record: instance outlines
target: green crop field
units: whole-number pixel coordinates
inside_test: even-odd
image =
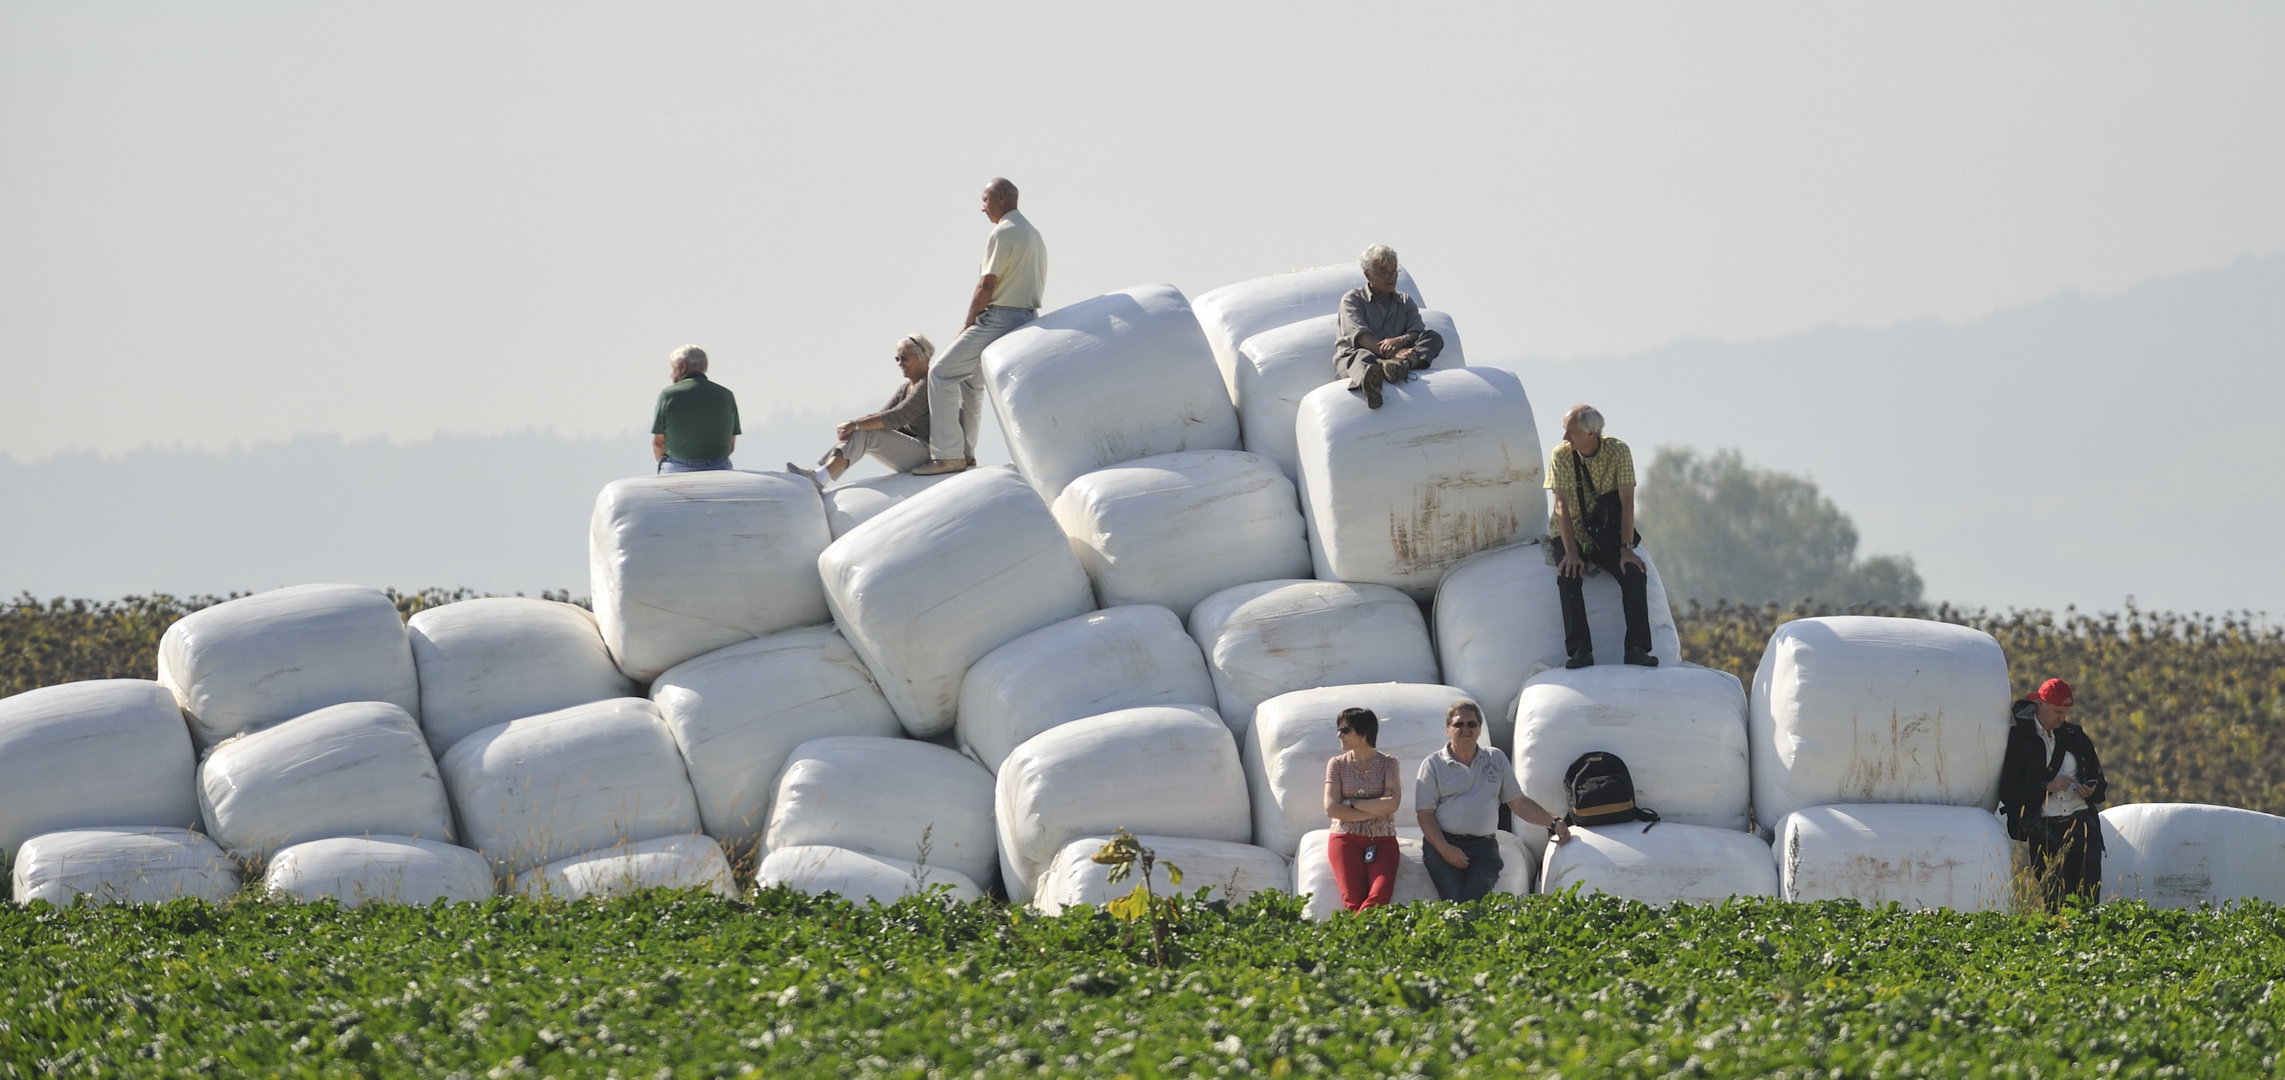
[[[970,1076],[1358,1076],[2229,1077],[2285,1075],[2285,908],[2254,902],[2219,912],[2169,912],[2126,903],[2053,916],[1870,911],[1851,903],[1748,903],[1668,909],[1559,896],[1420,906],[1312,924],[1282,895],[1234,908],[1186,901],[1158,967],[1146,933],[1093,909],[1047,919],[995,904],[912,900],[884,909],[767,891],[748,904],[669,894],[573,905],[506,900],[433,908],[274,905],[250,891],[229,904],[62,910],[0,906],[0,1076]],[[2148,614],[1990,613],[1939,609],[1902,613],[1977,625],[2000,638],[2018,690],[2047,675],[2072,680],[2121,801],[2205,801],[2285,813],[2285,634],[2247,620]],[[150,677],[159,634],[207,600],[39,601],[26,597],[0,608],[0,696],[76,678]],[[1809,610],[1692,606],[1678,613],[1687,658],[1749,678],[1772,628]],[[403,595],[405,613],[466,593]]]
[[[2051,918],[1868,910],[1851,903],[1747,903],[1662,910],[1604,899],[1496,898],[1474,906],[1422,905],[1311,924],[1282,896],[1237,907],[1185,904],[1165,968],[1145,963],[1146,941],[1095,909],[1045,919],[985,902],[951,906],[927,898],[865,908],[771,891],[749,906],[668,893],[570,906],[504,901],[448,908],[180,902],[138,909],[0,909],[0,1070],[11,1076],[1007,1076],[2245,1077],[2277,1075],[2285,1033],[2285,909],[2261,903],[2193,914],[2120,904]]]

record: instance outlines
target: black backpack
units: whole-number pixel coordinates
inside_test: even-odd
[[[1627,766],[1617,755],[1606,752],[1592,752],[1581,755],[1565,772],[1565,784],[1571,807],[1564,820],[1572,826],[1594,826],[1625,823],[1639,820],[1649,822],[1642,831],[1646,832],[1660,820],[1657,812],[1635,805],[1635,789]]]

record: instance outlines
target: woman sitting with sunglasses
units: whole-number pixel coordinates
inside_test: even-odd
[[[1376,749],[1379,719],[1370,709],[1348,708],[1338,714],[1337,731],[1344,752],[1328,760],[1323,809],[1332,820],[1327,852],[1345,910],[1388,905],[1393,897],[1399,854],[1394,817],[1399,807],[1401,774],[1397,759]]]

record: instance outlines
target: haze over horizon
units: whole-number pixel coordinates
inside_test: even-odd
[[[1838,9],[1794,4],[1660,11],[1431,4],[1406,9],[1408,44],[1428,70],[1361,90],[1342,56],[1370,7],[1157,5],[1146,12],[1017,2],[992,26],[952,9],[228,4],[197,8],[0,2],[0,506],[0,595],[225,591],[327,576],[376,584],[578,591],[586,504],[601,481],[645,466],[605,441],[641,431],[671,348],[692,340],[712,351],[749,417],[744,468],[814,455],[822,425],[876,407],[889,388],[888,344],[913,329],[950,340],[985,230],[975,192],[992,174],[1013,176],[1050,247],[1049,306],[1151,280],[1198,292],[1263,273],[1343,261],[1376,240],[1398,248],[1430,304],[1455,316],[1471,362],[1521,372],[1546,440],[1563,405],[1594,397],[1636,446],[1738,447],[1754,463],[1812,476],[1859,523],[1865,553],[1912,553],[1934,597],[1985,605],[2285,609],[2285,576],[2214,559],[2150,557],[2171,501],[2228,508],[2230,543],[2285,516],[2274,427],[2259,412],[2284,357],[2285,274],[2285,9],[2259,4]],[[983,55],[1022,56],[1026,78],[958,91]],[[2161,444],[2209,463],[2185,478]]]

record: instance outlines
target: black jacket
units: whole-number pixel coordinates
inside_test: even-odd
[[[2025,825],[2039,817],[2046,798],[2046,785],[2054,776],[2037,723],[2036,702],[2026,699],[2015,702],[2010,711],[2014,721],[2009,734],[1999,782],[2000,809],[2007,819],[2011,836],[2026,840]],[[2053,731],[2057,746],[2075,756],[2079,781],[2094,789],[2085,799],[2091,809],[2098,809],[2107,796],[2107,782],[2090,739],[2079,725],[2066,721]]]

